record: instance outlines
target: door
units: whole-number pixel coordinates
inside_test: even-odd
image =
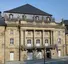
[[[33,53],[28,52],[27,55],[27,60],[32,60],[33,58]]]
[[[58,57],[61,57],[61,50],[58,50]]]
[[[14,52],[10,52],[10,60],[14,60]]]
[[[51,58],[51,52],[49,48],[46,48],[46,54],[47,58]]]
[[[37,52],[36,58],[37,56],[38,59],[42,59],[43,55],[42,56],[42,52]]]

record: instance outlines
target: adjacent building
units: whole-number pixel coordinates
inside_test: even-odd
[[[55,20],[52,16],[52,15],[43,11],[42,11],[39,9],[29,4],[27,4],[22,6],[6,11],[4,11],[3,16],[4,18],[1,17],[0,20],[1,18],[0,23],[0,60],[1,62],[14,61],[21,61],[28,60],[39,59],[43,59],[45,54],[45,58],[58,58],[64,56],[68,53],[65,41],[65,27],[64,23],[59,23],[55,22]]]

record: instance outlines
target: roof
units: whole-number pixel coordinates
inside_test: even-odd
[[[68,34],[68,30],[66,28],[65,33],[66,34]]]
[[[68,20],[63,20],[64,24],[67,25],[68,25]]]
[[[29,4],[26,4],[24,5],[16,8],[9,10],[3,12],[11,13],[15,13],[24,14],[28,14],[39,15],[52,16],[52,15],[41,10]]]
[[[0,26],[5,26],[6,25],[5,21],[3,17],[0,17]]]

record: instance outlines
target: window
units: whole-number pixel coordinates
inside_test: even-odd
[[[11,28],[10,33],[11,34],[13,34],[13,30]]]
[[[62,44],[61,43],[61,38],[58,38],[58,43]]]
[[[36,42],[36,46],[40,46],[40,39],[37,39]]]
[[[46,20],[49,21],[50,21],[50,17],[46,17]]]
[[[48,43],[48,39],[45,39],[45,43]]]
[[[37,39],[36,42],[36,44],[40,44],[40,39]]]
[[[45,46],[48,46],[48,39],[45,39]]]
[[[31,44],[31,39],[29,39],[28,41],[27,39],[27,44]]]
[[[14,60],[14,52],[12,50],[10,53],[10,59],[11,61]]]
[[[10,44],[14,44],[14,39],[12,38],[10,38]]]
[[[9,14],[9,19],[13,19],[13,14]]]
[[[35,19],[37,22],[39,20],[39,16],[36,16]]]
[[[25,20],[26,18],[26,16],[24,15],[22,15],[22,19]]]
[[[30,47],[31,47],[31,39],[27,40],[27,46]]]

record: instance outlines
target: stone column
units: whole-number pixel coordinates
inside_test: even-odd
[[[35,30],[33,30],[33,49],[35,49]],[[33,50],[33,60],[34,58],[35,50]]]
[[[44,46],[45,45],[44,40],[44,30],[42,30],[42,46]]]
[[[51,41],[50,45],[51,45],[55,44],[53,42],[53,31],[49,31],[51,32],[51,33],[50,37],[51,35],[50,40],[51,40],[50,43]]]

